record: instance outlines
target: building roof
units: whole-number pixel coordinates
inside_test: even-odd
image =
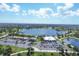
[[[50,36],[46,37],[44,37],[44,40],[56,40],[54,37]]]

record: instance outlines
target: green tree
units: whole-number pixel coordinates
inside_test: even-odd
[[[37,37],[37,41],[42,41],[40,42],[44,41],[43,37]]]
[[[66,48],[65,52],[66,50],[65,55],[69,56],[68,50]]]
[[[62,47],[60,51],[62,51],[58,53],[62,55],[63,57],[64,55],[64,49]]]
[[[3,52],[3,48],[2,50],[3,46],[1,44],[0,47],[0,56]]]
[[[21,53],[18,53],[17,56],[22,56]]]
[[[28,49],[27,56],[30,56],[34,54],[34,49],[30,47]]]
[[[8,46],[4,48],[3,51],[3,55],[6,56],[10,56],[10,55],[12,52],[12,48],[9,46]]]
[[[52,56],[55,54],[51,53],[51,57]]]
[[[18,40],[16,40],[15,44],[17,45],[18,44]]]

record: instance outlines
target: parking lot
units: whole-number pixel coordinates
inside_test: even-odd
[[[8,39],[4,38],[2,39],[0,39],[0,45],[7,45],[20,47],[25,48],[27,48],[31,46],[30,42],[31,43],[29,40],[25,40],[15,39],[6,38]]]
[[[46,41],[37,43],[35,46],[36,47],[41,50],[52,50],[59,51],[59,48],[62,47],[58,42],[54,40],[55,41]]]

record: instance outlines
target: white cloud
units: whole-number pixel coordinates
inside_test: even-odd
[[[59,12],[63,10],[63,6],[58,6],[57,8],[57,12]]]
[[[12,6],[11,11],[16,13],[20,11],[20,6],[16,4],[13,4],[13,8]]]
[[[36,10],[32,9],[29,9],[28,11],[28,15],[35,15],[36,14]]]
[[[3,3],[1,4],[0,5],[0,10],[5,11],[10,11],[10,6],[4,3]]]
[[[57,17],[62,16],[62,15],[58,13],[54,13],[50,15],[53,16]]]
[[[28,10],[28,14],[31,15],[41,17],[46,18],[44,17],[49,17],[49,14],[53,12],[54,11],[50,8],[41,8],[37,10],[31,9],[33,10],[29,9],[31,10]]]
[[[79,16],[79,8],[76,12],[76,15]]]
[[[65,11],[63,16],[74,16],[75,15],[75,11],[69,10],[67,11]]]
[[[5,11],[15,12],[15,13],[20,11],[20,6],[16,4],[12,4],[14,5],[12,6],[7,5],[9,4],[4,3],[0,4],[0,10]]]
[[[73,3],[66,3],[62,6],[58,6],[57,8],[57,12],[58,12],[71,9],[74,5]]]
[[[71,3],[65,3],[64,9],[69,9],[73,7],[75,5]]]
[[[62,6],[58,6],[57,8],[57,12],[63,16],[74,16],[75,15],[75,11],[73,11],[71,10],[74,5],[73,3],[66,3]]]
[[[1,3],[3,4],[0,4],[0,10],[4,11],[8,11],[13,12],[16,14],[14,15],[19,15],[20,14],[24,16],[29,15],[38,17],[45,18],[51,17],[54,16],[52,17],[59,16],[75,16],[73,15],[79,16],[79,9],[75,11],[72,11],[71,8],[75,5],[72,3],[66,3],[62,6],[58,6],[57,9],[58,12],[54,12],[52,8],[45,8],[33,9],[25,10],[21,9],[21,6],[16,4],[9,5],[5,3]]]
[[[24,16],[28,15],[27,14],[26,10],[22,10],[22,15]]]

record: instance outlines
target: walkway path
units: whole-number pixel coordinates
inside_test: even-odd
[[[11,56],[16,55],[20,53],[28,52],[26,49],[25,51],[15,52],[17,53],[12,53]]]
[[[9,34],[4,34],[6,35],[0,36],[0,38],[7,37],[8,35]]]

